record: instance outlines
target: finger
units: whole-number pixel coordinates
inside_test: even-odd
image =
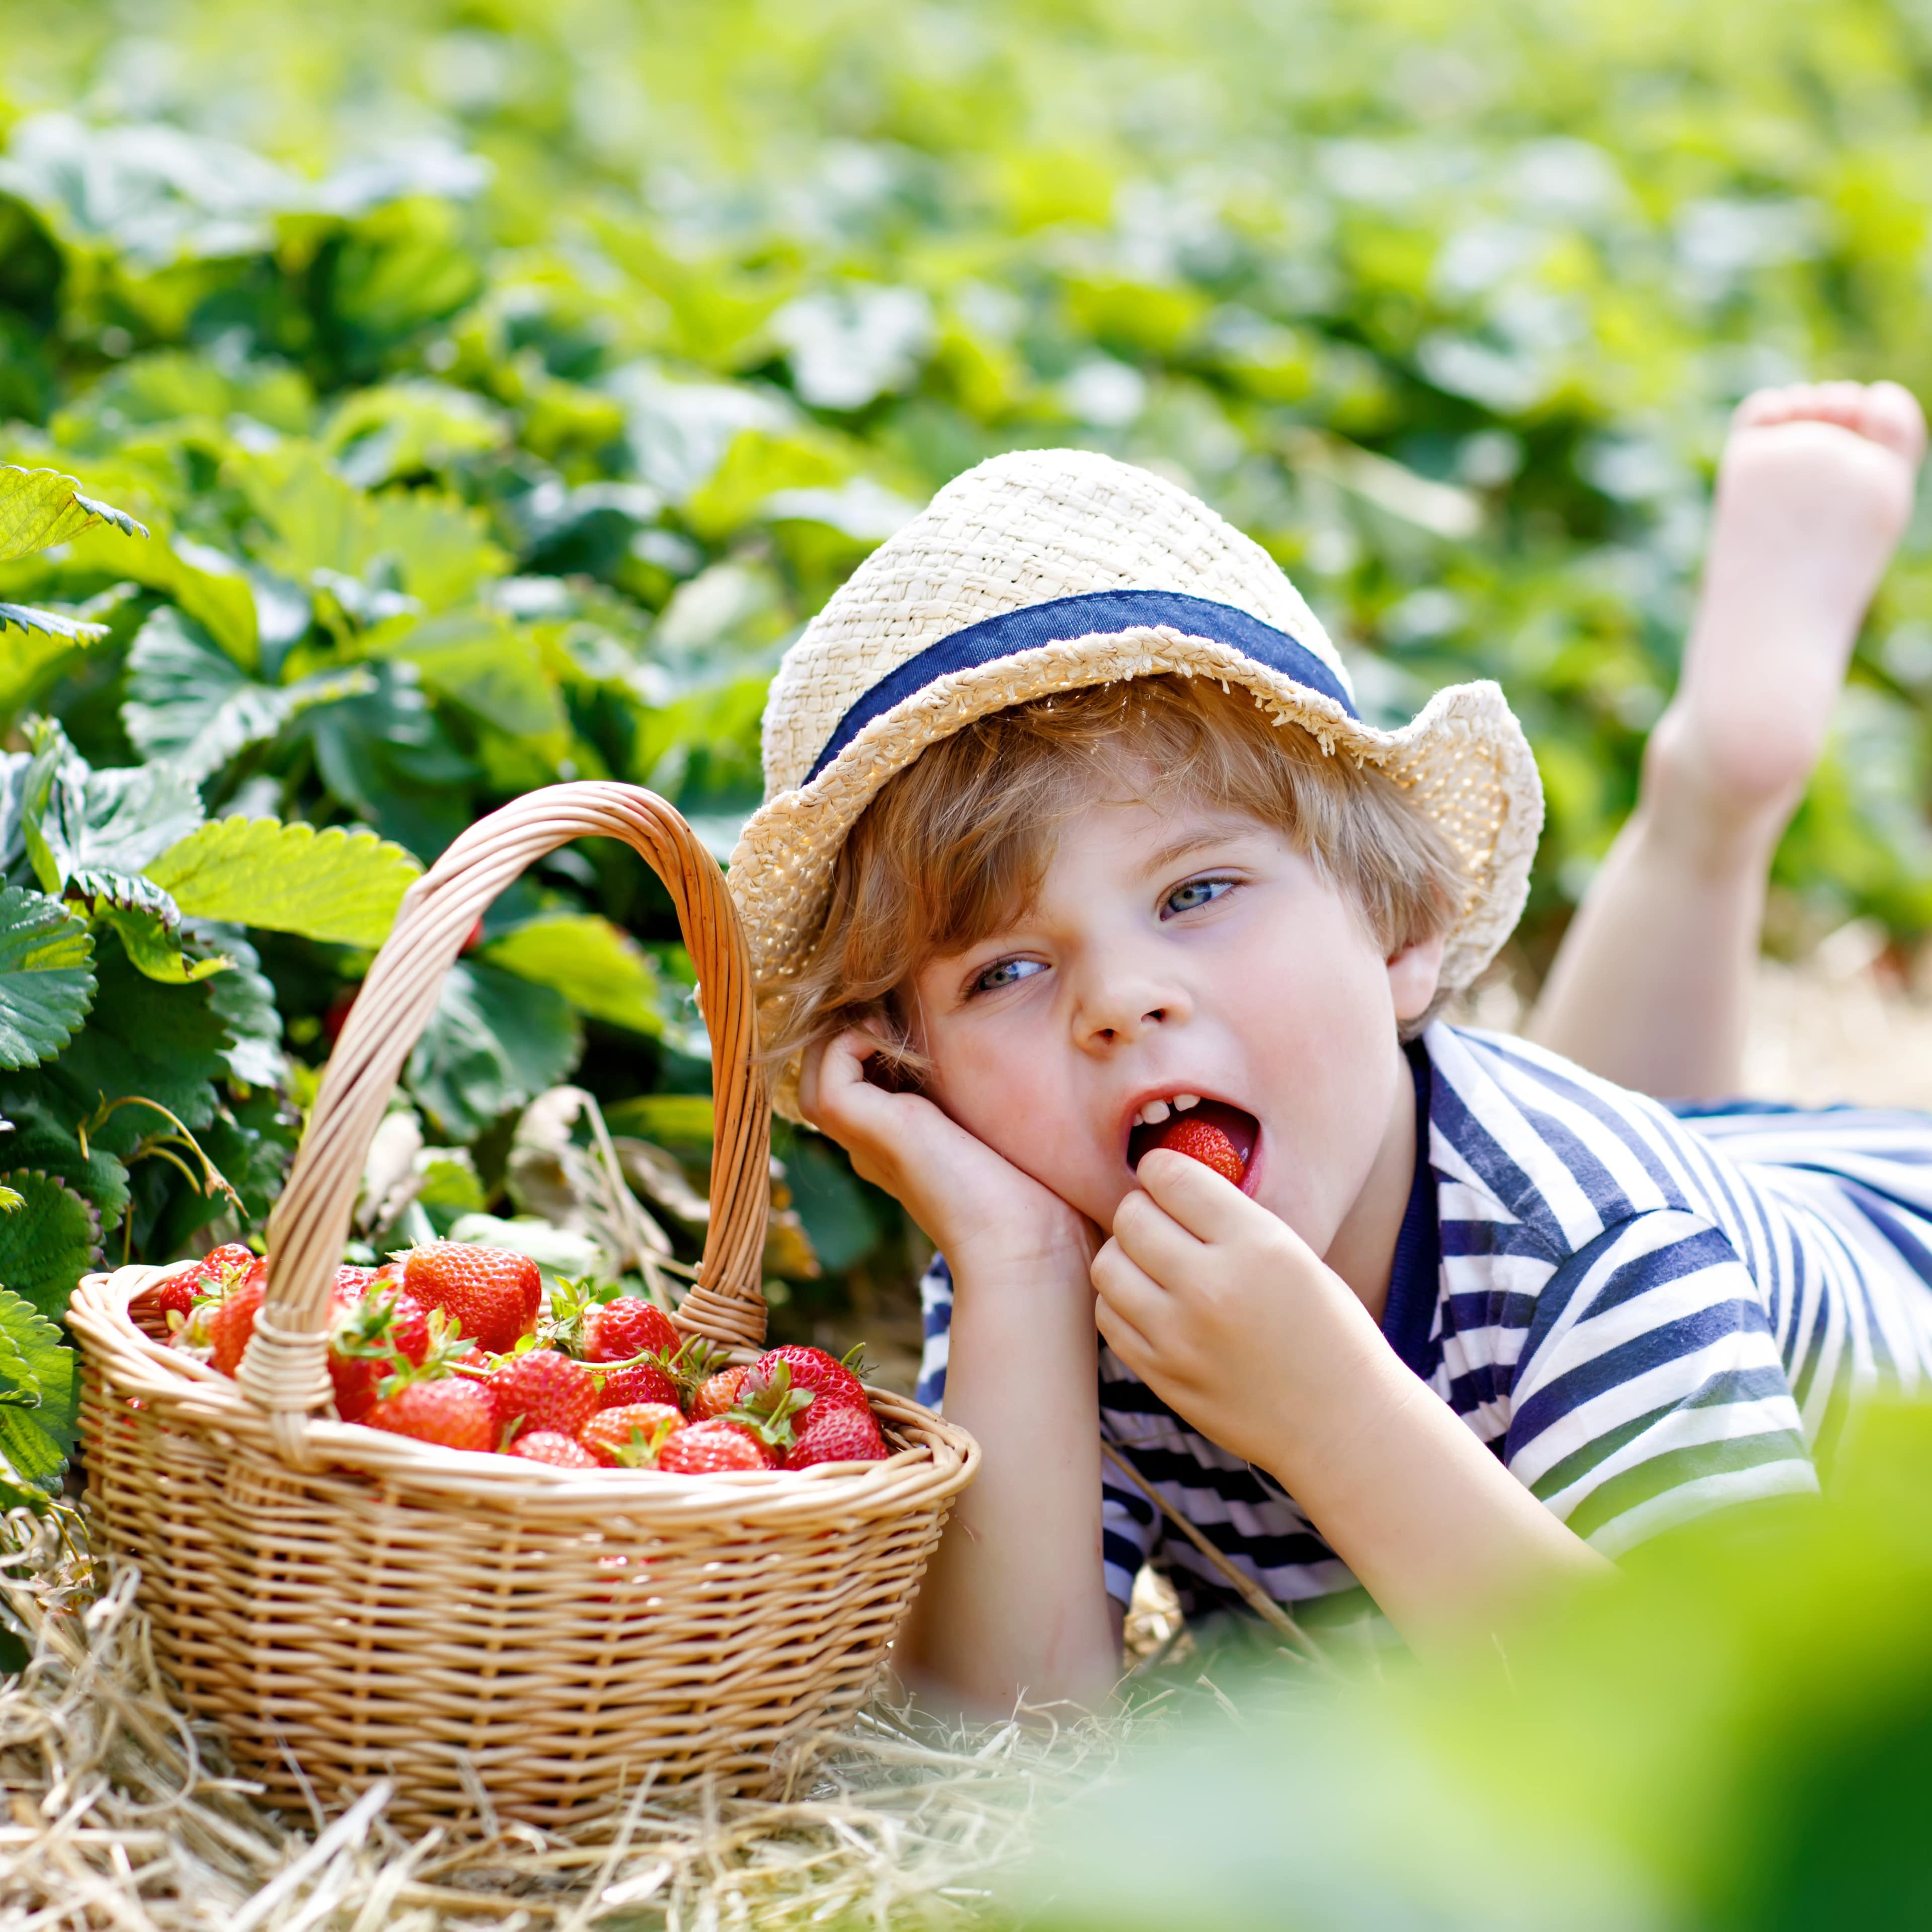
[[[1167,1288],[1124,1252],[1117,1240],[1104,1243],[1090,1265],[1090,1276],[1101,1303],[1144,1333],[1156,1332],[1166,1318],[1171,1304]]]
[[[1205,1252],[1205,1243],[1174,1219],[1147,1191],[1137,1188],[1123,1198],[1116,1209],[1113,1222],[1114,1238],[1124,1253],[1156,1280],[1172,1288],[1185,1279]]]
[[[1144,1156],[1136,1169],[1136,1178],[1155,1202],[1181,1227],[1203,1241],[1232,1240],[1243,1232],[1254,1232],[1258,1216],[1272,1223],[1275,1220],[1223,1176],[1199,1162],[1168,1149],[1154,1149]]]
[[[1794,389],[1786,387],[1762,388],[1747,395],[1737,406],[1732,418],[1732,427],[1740,428],[1765,425],[1784,421],[1791,414]]]
[[[801,1110],[814,1126],[826,1124],[817,1116],[821,1114],[849,1117],[855,1107],[863,1109],[868,1094],[880,1093],[865,1078],[865,1062],[878,1044],[872,1035],[855,1027],[834,1036],[808,1055],[800,1089]]]
[[[1102,1342],[1124,1366],[1144,1381],[1154,1360],[1154,1349],[1144,1334],[1130,1321],[1102,1299],[1096,1298],[1095,1325]]]

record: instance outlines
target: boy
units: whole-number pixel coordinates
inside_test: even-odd
[[[1479,974],[1519,915],[1541,813],[1534,763],[1494,686],[1444,692],[1401,732],[1362,724],[1322,628],[1270,560],[1180,490],[1108,458],[1054,451],[999,458],[958,480],[856,572],[786,657],[766,718],[768,802],[748,826],[730,874],[764,982],[782,1106],[832,1135],[934,1239],[928,1385],[985,1450],[922,1592],[902,1660],[973,1706],[1106,1694],[1133,1570],[1160,1556],[1194,1612],[1239,1601],[1186,1542],[1166,1543],[1150,1491],[1274,1598],[1308,1610],[1373,1603],[1419,1648],[1466,1640],[1521,1597],[1598,1572],[1620,1549],[1702,1510],[1811,1487],[1852,1388],[1932,1368],[1932,1298],[1913,1265],[1932,1253],[1932,1124],[1906,1116],[1714,1114],[1693,1124],[1546,1052],[1431,1023],[1441,1001]],[[1642,801],[1567,944],[1536,1024],[1549,1045],[1652,1090],[1708,1095],[1730,1088],[1766,862],[1814,758],[1856,624],[1907,514],[1924,426],[1902,390],[1838,384],[1752,398],[1726,452],[1704,602],[1676,700],[1652,737]]]

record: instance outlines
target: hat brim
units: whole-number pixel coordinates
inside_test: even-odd
[[[1410,724],[1386,732],[1350,716],[1339,704],[1226,645],[1159,626],[1051,644],[942,676],[872,721],[809,783],[772,798],[748,820],[730,862],[729,883],[744,921],[755,980],[768,991],[781,986],[806,956],[824,920],[836,856],[853,826],[886,782],[929,747],[980,718],[1052,694],[1122,680],[1166,674],[1203,677],[1250,690],[1277,721],[1303,726],[1328,750],[1376,764],[1410,791],[1458,851],[1472,884],[1468,902],[1448,937],[1440,983],[1449,992],[1468,986],[1489,963],[1520,917],[1543,818],[1542,794],[1531,750],[1498,685],[1478,681],[1440,691]],[[774,1100],[780,1113],[796,1119],[796,1057],[777,1070]]]

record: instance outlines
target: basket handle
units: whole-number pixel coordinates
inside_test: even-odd
[[[770,1092],[759,1059],[748,947],[720,867],[674,808],[644,788],[611,782],[578,782],[537,790],[477,821],[412,886],[353,1005],[331,1058],[286,1185],[270,1217],[266,1296],[238,1379],[243,1390],[276,1418],[278,1446],[304,1461],[302,1417],[331,1398],[325,1334],[330,1295],[370,1145],[406,1060],[434,1011],[442,982],[479,916],[531,863],[579,836],[614,836],[633,847],[668,888],[694,968],[713,1054],[716,1094],[710,1219],[699,1276],[675,1318],[682,1330],[733,1346],[758,1346],[766,1329],[760,1270],[769,1204]]]

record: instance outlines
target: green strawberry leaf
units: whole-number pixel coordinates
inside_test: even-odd
[[[564,1078],[581,1051],[581,1038],[568,1004],[560,994],[482,964],[459,961],[446,978],[436,1012],[412,1054],[407,1070],[410,1090],[451,1138],[472,1140],[501,1115]]]
[[[416,380],[382,385],[350,393],[333,412],[322,440],[340,473],[352,483],[368,489],[425,469],[446,469],[465,455],[495,448],[505,440],[505,424],[497,412],[471,391],[429,381]]]
[[[118,875],[130,880],[200,824],[205,812],[192,782],[163,765],[95,771],[73,752],[58,724],[42,721],[28,731],[34,757],[23,788],[21,828],[28,856],[44,889],[57,896],[77,875]],[[108,890],[97,884],[86,888],[92,893]],[[127,902],[140,902],[136,893]]]
[[[38,1076],[62,1103],[58,1112],[69,1126],[100,1117],[103,1107],[119,1100],[130,1102],[89,1133],[89,1145],[123,1155],[163,1123],[149,1108],[131,1104],[139,1099],[166,1108],[190,1130],[198,1130],[214,1119],[218,1102],[217,1084],[226,1078],[230,1035],[212,999],[213,982],[187,986],[162,985],[142,975],[128,959],[119,940],[97,934],[97,1000],[88,1023],[62,1054]]]
[[[149,864],[148,874],[188,916],[296,934],[320,940],[374,949],[386,938],[404,894],[422,869],[408,853],[370,832],[282,824],[274,820],[230,818],[206,823]]]
[[[269,532],[260,560],[298,582],[309,583],[317,571],[362,579],[376,566],[400,568],[400,589],[433,611],[471,598],[484,581],[502,574],[510,560],[489,538],[484,517],[457,500],[424,490],[370,495],[356,488],[333,468],[316,445],[291,436],[273,448],[232,454],[224,470]]]
[[[514,738],[553,738],[563,731],[567,722],[560,698],[536,641],[492,613],[454,612],[423,623],[401,626],[372,640],[370,648],[386,657],[406,659],[415,665],[423,686]]]
[[[116,1154],[100,1145],[98,1136],[91,1136],[85,1154],[74,1126],[88,1112],[50,1078],[50,1069],[0,1079],[0,1102],[13,1126],[4,1142],[8,1159],[20,1167],[40,1169],[70,1184],[100,1211],[104,1230],[117,1226],[128,1204],[128,1168]]]
[[[272,982],[261,972],[260,956],[236,927],[211,922],[193,921],[190,937],[228,957],[232,967],[214,979],[209,989],[210,1005],[226,1027],[230,1042],[224,1054],[231,1078],[246,1088],[279,1088],[287,1078],[288,1065],[282,1050],[282,1022]]]
[[[714,1113],[712,1098],[706,1094],[654,1094],[635,1096],[610,1103],[604,1108],[607,1124],[614,1133],[635,1136],[661,1147],[708,1152],[714,1138]]]
[[[161,917],[155,912],[134,908],[97,908],[97,914],[119,934],[128,958],[144,976],[160,983],[176,985],[194,983],[227,970],[234,962],[222,953],[196,958],[184,952]]]
[[[54,900],[31,891],[11,887],[0,891],[0,1067],[12,1070],[32,1066],[64,1048],[86,1017],[94,994],[92,944],[85,923]]]
[[[131,742],[147,758],[160,760],[196,781],[216,772],[246,746],[274,738],[290,721],[308,708],[366,694],[374,687],[371,674],[361,665],[321,672],[286,686],[274,687],[254,680],[193,620],[164,606],[153,613],[135,637],[128,656],[128,697],[122,708],[122,722]]]
[[[535,984],[554,988],[586,1016],[654,1036],[663,1030],[660,987],[654,961],[621,928],[599,916],[581,915],[542,919],[516,928],[491,944],[482,956],[488,962]]]
[[[94,1208],[64,1181],[39,1171],[15,1170],[0,1178],[22,1198],[22,1206],[0,1218],[0,1282],[45,1316],[58,1320],[82,1274],[98,1258],[100,1220]]]
[[[0,634],[10,626],[24,633],[38,632],[70,644],[84,645],[97,642],[108,634],[110,626],[46,610],[0,602]]]
[[[55,1324],[18,1294],[0,1287],[0,1414],[17,1423],[31,1423],[32,1430],[16,1430],[15,1435],[26,1438],[26,1456],[6,1457],[14,1473],[31,1481],[43,1482],[50,1462],[54,1463],[50,1486],[57,1486],[59,1474],[75,1441],[78,1415],[77,1359]]]
[[[147,528],[124,513],[81,494],[77,480],[51,470],[26,470],[0,465],[0,562],[10,561],[67,542],[95,524],[110,523],[128,535],[148,536]]]

